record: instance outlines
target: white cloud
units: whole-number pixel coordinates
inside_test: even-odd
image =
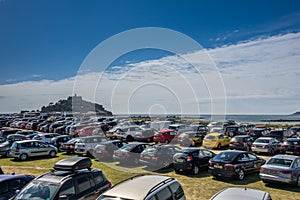
[[[150,60],[132,64],[128,62],[123,66],[114,66],[112,71],[108,71],[104,73],[91,73],[58,81],[45,80],[3,85],[0,86],[0,108],[1,112],[19,111],[23,109],[38,109],[42,106],[68,96],[74,91],[85,99],[103,104],[105,108],[110,109],[115,113],[123,113],[152,112],[158,108],[162,111],[176,113],[180,112],[189,113],[210,113],[213,109],[217,111],[222,109],[222,79],[226,91],[227,113],[290,113],[299,109],[300,91],[300,66],[300,33],[295,33],[258,39],[237,44],[187,54],[178,56],[170,56],[155,60]],[[218,67],[219,73],[216,73],[214,63]],[[214,102],[213,107],[210,102]]]

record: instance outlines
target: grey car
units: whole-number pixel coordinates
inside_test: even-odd
[[[55,157],[58,151],[56,147],[53,146],[43,142],[36,140],[24,140],[22,141],[18,141],[13,143],[10,149],[10,151],[9,156],[15,158],[19,159],[23,161],[28,159],[30,157],[42,156],[46,156]]]
[[[154,200],[158,199],[179,200],[186,200],[185,195],[181,185],[176,179],[170,177],[157,175],[143,175],[141,176],[133,177],[118,184],[114,186],[109,190],[100,195],[97,200],[127,200],[131,199],[138,200]]]
[[[271,158],[267,161],[265,165],[261,166],[260,173],[260,177],[263,182],[268,184],[269,183],[282,183],[293,184],[299,187],[300,187],[300,158],[299,156],[287,155],[276,155]]]
[[[250,200],[272,200],[272,199],[269,193],[264,191],[255,189],[247,188],[229,187],[231,188],[226,188],[220,191],[210,198],[210,200],[241,200],[245,199]]]
[[[269,137],[261,137],[257,139],[252,143],[251,151],[258,153],[267,153],[272,154],[272,155],[281,150],[281,143],[277,140],[275,138]]]

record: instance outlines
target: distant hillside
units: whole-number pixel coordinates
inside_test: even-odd
[[[72,97],[70,96],[65,100],[59,100],[58,102],[54,103],[50,102],[48,106],[44,106],[41,108],[41,112],[45,113],[52,112],[78,112],[83,113],[92,112],[96,112],[97,115],[101,115],[110,116],[113,114],[111,112],[104,109],[102,105],[95,103],[93,103],[83,100],[81,96],[76,95]]]
[[[292,114],[293,115],[300,115],[300,111],[298,111]]]

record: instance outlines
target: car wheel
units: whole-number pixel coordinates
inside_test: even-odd
[[[300,187],[300,174],[297,179],[297,187]]]
[[[166,139],[164,143],[167,144],[170,142]]]
[[[51,156],[49,157],[55,157],[56,156],[56,152],[54,151],[50,151],[49,155]]]
[[[9,151],[7,151],[5,155],[7,157],[9,157]]]
[[[221,149],[221,144],[219,143],[217,147],[217,149]]]
[[[134,158],[133,162],[134,162],[135,165],[139,164],[139,158]]]
[[[133,141],[134,140],[132,136],[127,136],[126,140],[129,142]]]
[[[243,171],[242,169],[238,171],[238,178],[240,181],[244,180],[245,175],[244,170]]]
[[[20,160],[24,161],[27,160],[28,156],[27,154],[21,154],[20,156]]]
[[[270,154],[273,155],[274,155],[274,149],[271,149]]]
[[[171,164],[166,160],[162,161],[161,164],[162,168],[166,168]]]
[[[180,170],[175,168],[176,169],[174,169],[176,174],[179,174],[180,172]]]
[[[199,170],[200,172],[199,167],[198,165],[194,165],[192,169],[192,173],[195,175],[199,174]]]

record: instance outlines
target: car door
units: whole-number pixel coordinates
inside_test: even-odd
[[[253,171],[258,171],[263,163],[262,162],[262,161],[257,158],[257,156],[251,153],[248,153],[249,158],[253,163],[253,167],[250,169]]]
[[[45,143],[41,142],[36,142],[35,146],[37,146],[38,150],[38,155],[40,156],[44,155],[48,155],[49,153],[49,145]]]
[[[207,150],[203,149],[201,149],[199,153],[199,162],[201,162],[201,167],[205,167],[209,165],[208,164],[209,160],[215,156],[215,154]]]
[[[38,156],[40,155],[39,152],[38,142],[36,141],[30,141],[32,142],[27,142],[22,144],[26,150],[26,152],[28,155],[29,156]]]
[[[95,189],[94,186],[95,185],[92,181],[92,179],[90,175],[90,173],[85,173],[78,175],[75,179],[76,197],[76,199],[80,199],[85,197],[88,196],[93,193]]]
[[[238,156],[237,163],[240,169],[244,169],[245,172],[251,171],[252,170],[254,165],[254,161],[250,160],[250,159],[247,153],[242,153]]]

